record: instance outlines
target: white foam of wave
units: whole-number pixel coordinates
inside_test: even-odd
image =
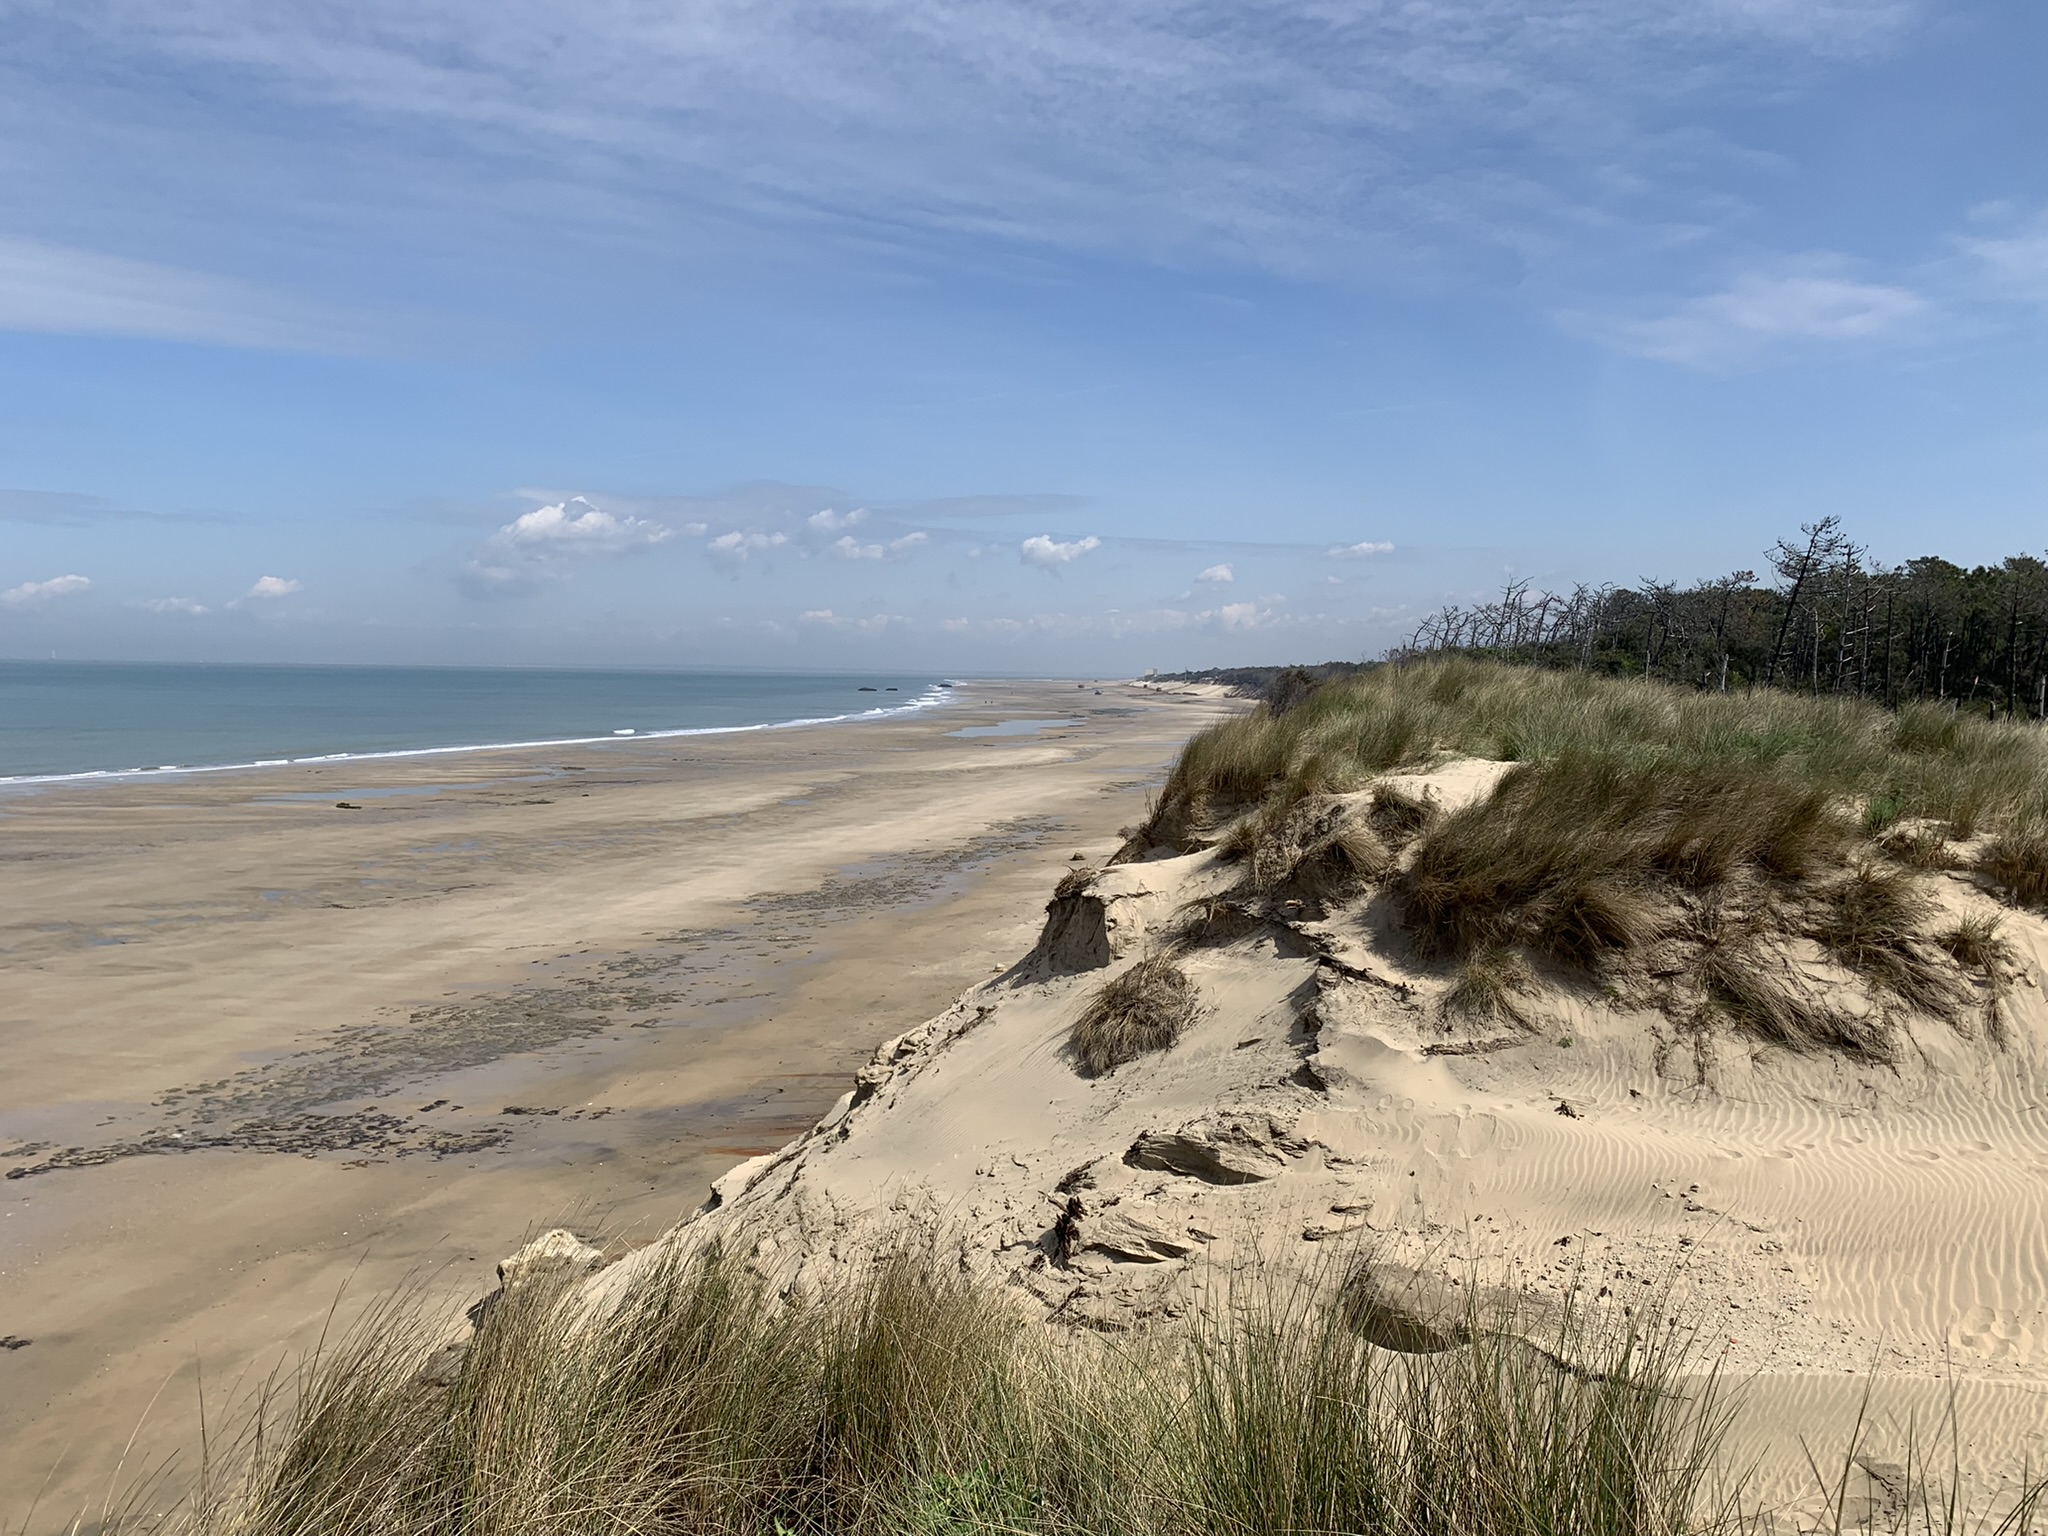
[[[56,774],[0,776],[0,791],[58,784],[124,781],[243,771],[259,768],[405,759],[468,753],[608,744],[791,729],[812,726],[870,721],[913,714],[942,705],[959,690],[935,686],[911,701],[863,711],[740,725],[638,730],[628,738],[613,732],[602,735],[437,746],[354,753],[340,753],[254,760],[247,762],[183,767],[147,767],[93,770]]]

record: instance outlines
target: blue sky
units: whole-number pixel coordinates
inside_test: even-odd
[[[356,0],[0,0],[0,656],[1110,671],[1376,654],[1428,610],[1524,574],[1549,585],[1754,567],[1772,537],[1832,512],[1884,559],[1936,552],[1969,562],[2048,545],[2048,6],[1911,0],[1260,0],[1240,4],[867,0]]]

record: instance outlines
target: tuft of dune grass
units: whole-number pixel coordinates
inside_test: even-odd
[[[1220,845],[1225,855],[1245,861],[1245,883],[1254,894],[1265,897],[1298,897],[1320,902],[1341,900],[1390,871],[1395,857],[1369,819],[1352,814],[1343,803],[1321,795],[1277,799],[1234,824]]]
[[[1994,838],[1975,860],[1976,871],[2015,903],[2038,909],[2048,909],[2048,829],[2038,824],[2009,830]]]
[[[1526,1029],[1530,1024],[1522,1000],[1536,990],[1535,979],[1526,961],[1512,948],[1499,946],[1475,952],[1463,961],[1441,999],[1440,1009],[1447,1018],[1471,1024],[1509,1023]]]
[[[1169,955],[1158,953],[1140,960],[1101,987],[1072,1026],[1069,1043],[1084,1071],[1091,1076],[1103,1075],[1148,1053],[1165,1050],[1175,1043],[1194,1015],[1198,995],[1191,981]]]
[[[1577,753],[1512,769],[1491,796],[1442,819],[1423,839],[1418,854],[1395,887],[1411,932],[1425,952],[1458,954],[1506,944],[1520,945],[1570,964],[1588,966],[1655,943],[1672,925],[1676,890],[1705,888],[1754,871],[1793,879],[1807,874],[1846,847],[1851,831],[1818,792],[1753,773],[1729,773]]]
[[[1942,952],[1924,931],[1935,906],[1906,871],[1859,864],[1842,878],[1822,888],[1812,936],[1837,960],[1910,1008],[1936,1018],[1954,1019],[1968,997],[1953,967],[1941,962]]]

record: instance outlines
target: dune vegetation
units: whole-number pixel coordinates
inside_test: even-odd
[[[1477,1016],[1510,1017],[1530,960],[1598,983],[1697,1025],[1721,1020],[1777,1045],[1824,1047],[1879,1061],[1893,1048],[1886,1018],[1902,1010],[1996,1031],[2001,947],[1994,927],[1945,923],[1926,889],[1927,871],[1962,868],[2005,901],[2039,907],[2048,896],[2048,738],[2034,724],[1992,721],[1921,701],[1894,711],[1858,699],[1770,690],[1728,693],[1448,656],[1380,667],[1217,725],[1191,740],[1123,857],[1216,844],[1245,860],[1250,892],[1380,880],[1417,955],[1462,968],[1455,1005]],[[1461,757],[1514,764],[1488,796],[1445,815],[1384,783],[1359,815],[1336,797]],[[1785,971],[1800,946],[1853,978],[1872,1006],[1846,1010]]]
[[[1184,972],[1164,953],[1141,960],[1102,988],[1074,1024],[1070,1043],[1080,1063],[1090,1075],[1102,1075],[1146,1052],[1167,1049],[1178,1039],[1196,1007],[1195,994]]]
[[[1513,1317],[1468,1310],[1442,1323],[1458,1347],[1404,1354],[1369,1345],[1349,1300],[1372,1255],[1355,1253],[1308,1278],[1277,1284],[1264,1271],[1227,1278],[1221,1303],[1159,1330],[1124,1336],[1047,1329],[929,1247],[882,1255],[859,1279],[828,1295],[779,1296],[747,1266],[708,1250],[638,1271],[633,1286],[597,1317],[568,1297],[569,1276],[537,1280],[497,1295],[453,1371],[423,1370],[438,1333],[416,1295],[392,1299],[263,1395],[226,1448],[217,1443],[197,1492],[168,1520],[109,1511],[100,1530],[174,1530],[192,1536],[596,1536],[1000,1536],[1748,1536],[1777,1528],[1746,1506],[1724,1442],[1736,1402],[1683,1328],[1651,1306],[1620,1330],[1597,1333],[1568,1309],[1553,1329],[1576,1363],[1526,1344]],[[2025,1480],[1995,1517],[1974,1514],[1932,1460],[1903,1469],[1913,1497],[1872,1517],[1851,1455],[1815,1469],[1814,1529],[2021,1536],[2038,1528],[2048,1484]]]
[[[419,1371],[432,1335],[418,1312],[394,1303],[310,1364],[216,1468],[186,1527],[223,1536],[423,1536],[427,1533],[902,1533],[1072,1532],[1143,1536],[1206,1533],[1660,1533],[1740,1527],[1710,1481],[1728,1411],[1711,1374],[1696,1374],[1683,1335],[1646,1314],[1629,1333],[1579,1343],[1595,1368],[1566,1372],[1503,1328],[1469,1327],[1470,1346],[1421,1356],[1372,1349],[1346,1313],[1342,1280],[1281,1288],[1246,1278],[1213,1313],[1151,1334],[1123,1338],[1048,1329],[927,1251],[883,1257],[860,1281],[833,1294],[781,1300],[744,1266],[707,1253],[652,1269],[599,1321],[563,1301],[560,1284],[518,1287],[489,1308],[458,1371],[438,1380]]]

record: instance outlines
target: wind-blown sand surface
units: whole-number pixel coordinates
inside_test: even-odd
[[[1808,1449],[1837,1476],[1869,1392],[1863,1453],[1883,1477],[1910,1458],[1946,1476],[1945,1422],[1954,1401],[1960,1469],[1985,1503],[2048,1455],[2048,921],[2008,911],[2012,961],[1996,1021],[1903,1020],[1898,1060],[1885,1065],[1672,1028],[1660,1015],[1580,988],[1530,998],[1525,1028],[1452,1028],[1437,1009],[1447,980],[1399,941],[1383,895],[1246,907],[1240,866],[1215,849],[1116,865],[1063,888],[1035,950],[925,1025],[883,1045],[836,1108],[804,1137],[721,1178],[708,1208],[669,1241],[735,1245],[778,1282],[807,1289],[917,1229],[944,1230],[965,1266],[1037,1298],[1048,1318],[1114,1331],[1185,1311],[1234,1262],[1341,1271],[1371,1256],[1377,1342],[1449,1344],[1462,1311],[1432,1312],[1429,1293],[1472,1282],[1521,1298],[1520,1328],[1540,1347],[1569,1350],[1568,1335],[1548,1332],[1567,1294],[1582,1313],[1618,1322],[1671,1296],[1741,1403],[1729,1471],[1755,1470],[1749,1497],[1778,1507],[1812,1503]],[[1093,1078],[1082,1071],[1068,1035],[1096,992],[1143,956],[1173,952],[1200,999],[1179,1042]],[[1466,760],[1397,782],[1448,810],[1488,793],[1507,765]],[[602,1303],[664,1252],[657,1244],[598,1272],[585,1291]],[[1942,876],[1937,900],[1954,916],[1995,907],[1964,873]]]
[[[526,1231],[555,1223],[648,1240],[698,1203],[708,1181],[817,1121],[874,1048],[1030,949],[1047,892],[1075,851],[1103,861],[1186,735],[1232,708],[1207,692],[973,683],[943,710],[882,722],[612,745],[291,768],[42,791],[0,799],[0,1341],[0,1527],[17,1528],[41,1489],[39,1524],[60,1524],[99,1493],[152,1398],[129,1468],[193,1446],[199,1394],[255,1379],[311,1344],[345,1284],[340,1318],[413,1273],[470,1296]],[[1019,719],[1077,724],[1004,735],[950,735]]]

